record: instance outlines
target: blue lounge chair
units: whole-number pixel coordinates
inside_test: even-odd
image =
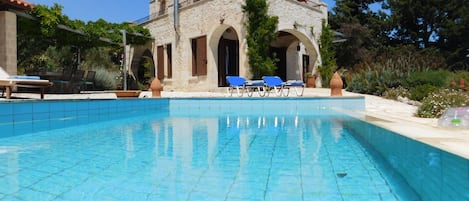
[[[305,87],[305,83],[301,80],[289,80],[284,83],[284,91],[286,88],[286,94],[284,93],[285,96],[288,96],[290,88],[293,88],[295,90],[295,94],[298,96],[303,96],[304,89]],[[301,91],[299,91],[299,88],[301,88]]]
[[[294,88],[295,91],[297,96],[302,96],[303,94],[305,85],[303,81],[299,80],[290,80],[286,82],[283,82],[283,81],[280,77],[276,76],[264,76],[263,79],[265,83],[266,87],[266,89],[270,92],[266,94],[268,94],[272,91],[274,91],[277,96],[288,96],[289,94],[290,88]],[[301,88],[301,91],[298,90],[298,88]]]
[[[265,96],[264,81],[262,80],[248,80],[250,81],[246,81],[245,86],[246,92],[249,97],[253,97],[252,96],[255,90],[256,92],[257,90],[258,95],[261,97]]]
[[[278,96],[282,96],[282,92],[284,85],[284,83],[280,77],[276,76],[263,76],[262,79],[264,80],[266,92],[266,95],[269,96],[272,91]]]
[[[232,96],[234,90],[235,91],[236,89],[237,93],[237,94],[240,98],[243,94],[244,89],[245,91],[245,87],[246,79],[242,77],[238,76],[226,76],[226,79],[229,85],[228,89],[227,90],[229,95]]]

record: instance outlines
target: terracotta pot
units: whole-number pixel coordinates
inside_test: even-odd
[[[337,72],[335,72],[330,82],[331,96],[342,96],[342,92],[343,84],[342,78],[340,76]]]
[[[152,97],[161,97],[161,92],[163,89],[163,88],[160,81],[156,78],[151,82],[150,88],[152,92]]]
[[[450,83],[451,88],[455,88],[456,86],[456,81],[452,80]]]
[[[306,79],[306,84],[308,88],[315,88],[316,77],[314,76],[308,76]]]

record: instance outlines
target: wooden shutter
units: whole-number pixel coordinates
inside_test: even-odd
[[[159,80],[163,80],[164,78],[164,47],[162,46],[158,46],[157,49],[157,77]]]
[[[206,36],[202,36],[197,39],[197,74],[200,75],[207,75],[207,51]]]

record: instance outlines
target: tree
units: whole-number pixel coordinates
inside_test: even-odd
[[[467,53],[469,53],[469,39],[467,36],[469,33],[469,13],[466,11],[469,10],[469,1],[465,0],[388,0],[386,6],[391,12],[392,33],[391,38],[401,44],[410,44],[420,48],[436,47],[444,52],[446,56],[448,64],[454,69],[461,68],[469,68]]]
[[[329,17],[329,21],[331,28],[343,34],[348,39],[344,42],[335,44],[335,48],[337,50],[337,64],[346,68],[350,68],[359,63],[371,61],[378,49],[387,43],[389,33],[386,28],[388,16],[382,11],[375,11],[371,10],[370,5],[376,3],[381,3],[383,0],[337,0],[336,5]]]
[[[246,37],[248,48],[247,56],[248,56],[253,78],[258,79],[265,75],[273,75],[276,70],[276,60],[275,55],[271,58],[270,51],[270,44],[274,41],[277,36],[277,32],[278,16],[271,16],[267,15],[268,7],[266,0],[246,0],[244,5],[242,5],[243,12],[247,15],[247,20],[245,24],[247,29],[247,33]]]

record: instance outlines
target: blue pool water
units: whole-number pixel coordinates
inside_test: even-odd
[[[156,109],[146,110],[146,115],[129,110],[126,115],[105,120],[95,115],[96,111],[91,115],[74,115],[67,118],[51,118],[47,121],[49,126],[58,122],[70,121],[85,122],[79,118],[94,118],[102,120],[72,125],[34,132],[7,135],[0,140],[0,200],[186,200],[273,200],[323,200],[327,201],[348,200],[381,200],[386,201],[429,200],[418,192],[419,188],[411,185],[417,179],[408,179],[408,175],[399,173],[395,163],[390,163],[382,149],[377,148],[369,141],[370,131],[381,133],[376,127],[366,125],[361,121],[335,111],[340,104],[349,105],[347,101],[337,104],[317,104],[302,106],[316,101],[304,100],[297,101],[287,100],[256,100],[216,101],[178,100]],[[431,200],[448,200],[440,193],[439,198]],[[36,121],[32,123],[40,124],[47,120]],[[465,197],[456,195],[454,200]],[[366,132],[365,126],[373,128]],[[355,109],[362,109],[359,103]],[[467,185],[463,183],[463,192]],[[399,156],[393,154],[390,158]],[[21,125],[27,124],[22,120]]]

